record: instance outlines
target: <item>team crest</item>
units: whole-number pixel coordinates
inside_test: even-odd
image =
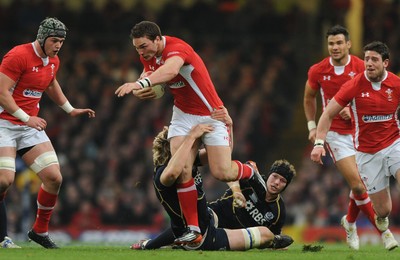
[[[392,101],[393,99],[392,95],[393,91],[392,89],[388,89],[384,92],[387,93],[387,97],[388,101]]]
[[[267,221],[269,221],[273,220],[274,216],[275,215],[271,212],[267,212],[264,217]]]
[[[355,72],[352,71],[348,74],[351,78],[355,78],[353,77],[357,74]]]

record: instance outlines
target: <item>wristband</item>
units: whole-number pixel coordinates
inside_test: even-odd
[[[152,85],[151,82],[148,77],[144,77],[146,78],[136,81],[142,88],[150,87]]]
[[[314,147],[324,147],[324,140],[320,139],[316,139],[314,143]]]
[[[75,109],[69,102],[70,101],[66,101],[62,106],[60,106],[65,112],[69,114],[70,113]]]
[[[309,132],[310,131],[316,128],[317,128],[316,122],[312,120],[313,121],[308,121],[307,124]]]
[[[30,116],[20,108],[18,109],[13,113],[11,114],[15,117],[19,119],[23,122],[27,122],[29,120]]]

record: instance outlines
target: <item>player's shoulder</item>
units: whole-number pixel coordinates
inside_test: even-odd
[[[22,44],[14,46],[6,55],[25,55],[32,52],[33,51],[33,47],[32,47],[31,43],[24,43],[26,44]]]
[[[165,45],[165,49],[167,52],[176,51],[178,52],[184,50],[193,50],[193,49],[188,43],[181,39],[176,37],[170,36],[164,36],[166,40]]]
[[[330,59],[328,56],[320,61],[312,65],[309,70],[312,72],[317,72],[323,70],[324,70],[331,67],[330,60]]]
[[[400,77],[392,72],[388,71],[387,79],[393,82],[396,82],[396,84],[399,84],[400,80]]]

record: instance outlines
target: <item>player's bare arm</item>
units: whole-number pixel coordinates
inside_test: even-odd
[[[316,139],[314,144],[314,148],[311,153],[311,160],[318,163],[322,164],[322,156],[326,156],[326,150],[325,152],[324,144],[326,137],[331,125],[333,119],[344,107],[337,103],[334,97],[328,104],[325,109],[320,118],[318,123],[317,130]]]
[[[147,78],[149,81],[148,87],[149,86],[160,84],[167,82],[171,80],[178,75],[180,69],[183,65],[184,61],[181,57],[173,56],[165,61],[164,65],[160,66],[157,70],[150,74]],[[126,83],[119,87],[115,92],[118,97],[122,97],[130,93],[131,93],[140,99],[152,99],[156,97],[155,93],[151,88],[145,87],[143,88],[139,82]]]
[[[242,194],[239,181],[234,181],[232,182],[228,182],[227,184],[231,190],[233,195],[233,206],[236,207],[245,207],[246,203],[246,200],[243,194]]]
[[[317,108],[317,100],[316,102],[317,91],[311,88],[311,87],[308,81],[307,81],[305,85],[304,99],[303,102],[304,109],[307,122],[307,125],[309,130],[309,134],[308,138],[313,144],[315,140],[316,130],[316,126],[315,119]]]
[[[185,138],[183,142],[176,152],[171,158],[161,177],[161,183],[166,186],[171,186],[181,174],[188,158],[190,156],[192,147],[196,140],[201,137],[205,133],[210,133],[214,128],[210,125],[203,124],[199,124],[194,126],[189,133]]]
[[[50,97],[51,100],[59,106],[67,113],[71,116],[75,117],[83,114],[87,114],[90,118],[94,118],[95,116],[95,111],[89,108],[79,109],[81,108],[75,108],[71,105],[66,97],[63,92],[60,85],[56,79],[54,79],[46,90],[46,94]]]

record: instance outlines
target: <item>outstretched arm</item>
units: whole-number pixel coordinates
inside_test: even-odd
[[[70,115],[74,117],[83,114],[88,114],[89,118],[91,118],[95,117],[95,112],[91,109],[87,108],[83,109],[75,108],[70,104],[63,92],[61,88],[61,87],[56,79],[53,80],[53,81],[46,90],[46,92],[53,102],[54,102]]]

